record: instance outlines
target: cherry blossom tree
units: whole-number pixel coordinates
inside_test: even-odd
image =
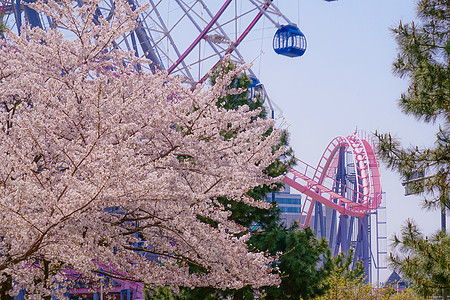
[[[255,117],[261,112],[244,105],[234,110],[227,110],[216,105],[230,81],[243,67],[223,75],[214,86],[199,85],[194,90],[184,85],[181,78],[170,76],[165,71],[149,72],[142,71],[151,61],[135,57],[133,53],[114,48],[114,40],[134,28],[140,9],[133,11],[125,1],[115,1],[115,16],[110,19],[99,18],[100,25],[94,25],[93,18],[98,0],[84,2],[82,6],[68,0],[48,1],[28,4],[54,21],[52,29],[23,28],[20,37],[6,28],[0,47],[0,297],[15,294],[22,288],[38,297],[48,299],[51,293],[60,295],[77,280],[96,282],[99,274],[162,286],[207,286],[236,289],[246,285],[257,287],[278,284],[279,279],[268,265],[272,260],[263,253],[249,252],[246,245],[248,238],[243,227],[230,220],[229,213],[216,199],[223,197],[258,207],[269,207],[267,203],[251,199],[244,193],[257,186],[273,184],[281,179],[269,177],[262,171],[284,151],[271,151],[281,135],[278,130],[267,131],[274,126],[274,122]]]

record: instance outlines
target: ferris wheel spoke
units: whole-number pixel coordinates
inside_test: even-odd
[[[170,74],[183,59],[192,51],[208,32],[214,24],[220,17],[231,2],[231,0],[227,0],[208,24],[197,37],[193,42],[179,58],[168,70]]]
[[[198,69],[198,65],[203,63],[204,62],[205,62],[216,57],[216,54],[210,54],[212,55],[202,57],[195,61],[190,64],[186,65],[186,68],[191,69],[189,68],[197,67]],[[183,68],[178,68],[172,72],[176,72],[185,71],[185,69]],[[191,83],[195,84],[198,82],[194,81]]]
[[[172,27],[169,31],[171,31],[175,29],[181,22],[186,16],[188,14],[184,14],[179,18],[178,18],[177,22],[174,23]],[[193,3],[191,7],[189,7],[188,11],[191,11],[195,5],[198,1],[197,1]]]
[[[231,46],[232,42],[230,38],[224,29],[224,26],[229,23],[231,23],[231,21],[225,24],[221,24],[217,21],[217,27],[212,29],[213,30],[218,30],[222,36],[228,47],[224,49],[222,46],[222,51],[217,51],[215,52],[219,54],[220,59],[222,59],[222,53],[225,53],[228,49]],[[236,56],[236,61],[240,62],[244,62],[243,56],[242,56],[239,51],[235,46],[233,53],[235,53],[237,57]],[[206,9],[205,9],[210,16],[212,16],[212,14],[210,10],[206,7]],[[211,37],[209,37],[205,39],[209,42],[211,41]],[[241,17],[251,12],[249,11],[241,15]],[[232,19],[236,21],[236,17]],[[204,4],[202,0],[201,0],[203,5]],[[256,77],[254,74],[252,76]],[[254,73],[251,71],[250,69],[251,73]]]
[[[239,14],[235,14],[232,19],[231,17],[228,21],[221,23],[222,24],[217,23],[217,28],[222,28],[230,24],[235,23],[239,20],[257,11],[257,9],[255,8],[246,11],[238,15]],[[215,30],[217,30],[216,27]]]
[[[160,46],[167,40],[169,41],[170,47],[172,47],[177,55],[178,59],[181,55],[175,42],[170,33],[178,28],[177,27],[182,20],[186,17],[183,15],[172,25],[170,29],[168,29],[161,16],[157,9],[157,5],[154,4],[152,0],[152,10],[146,15],[152,20],[152,24],[154,24],[160,28],[160,30],[156,30],[147,26],[150,33],[151,32],[156,32],[160,34],[160,37],[156,39],[152,37],[154,47],[159,49],[161,53],[163,53],[167,62],[167,66],[172,65],[174,61],[170,58],[170,54],[167,52],[171,51],[166,47],[165,52],[164,50],[165,46]],[[187,68],[185,68],[187,71],[186,75],[191,79],[194,79]],[[151,14],[153,11],[157,16],[155,19]],[[180,64],[185,65],[184,60]],[[158,4],[162,2],[160,1]]]
[[[284,17],[284,18],[287,23],[291,23],[289,19],[288,19],[282,14],[279,11],[275,6],[274,4],[271,5],[271,9],[267,8],[269,9],[264,10],[261,8],[261,4],[256,3],[256,1],[254,0],[248,0],[253,4],[254,4],[257,9],[262,13],[264,14],[266,18],[267,18],[277,27],[279,27],[279,23],[277,22],[273,19],[272,18],[269,13],[270,12],[274,13],[276,16],[280,17],[280,16]]]
[[[212,46],[213,50],[217,53],[221,61],[223,58],[223,53],[224,55],[230,46],[231,46],[232,42],[230,38],[223,28],[225,24],[219,24],[221,23],[217,22],[217,28],[213,29],[219,31],[223,38],[227,43],[228,48],[224,48],[219,45],[217,45],[223,49],[220,51],[214,46]],[[245,61],[243,57],[240,53],[238,49],[235,47],[234,51],[231,53],[234,53],[234,60],[241,63],[244,63]],[[211,12],[207,7],[205,4],[205,9],[208,14],[212,17],[212,13]],[[249,70],[250,73],[253,78],[256,78],[256,76],[250,68]],[[214,45],[211,41],[210,37],[206,38],[206,39],[210,45]],[[264,97],[265,100],[269,101],[268,97]],[[269,103],[270,108],[271,108],[271,104]],[[202,4],[204,4],[202,0],[201,0]],[[246,14],[242,14],[241,16],[242,16]],[[266,94],[265,92],[264,90],[264,94]]]
[[[261,17],[271,18],[270,27],[279,17],[283,22],[287,20],[271,0],[233,0],[236,4],[226,6],[231,0],[126,0],[134,11],[143,4],[139,1],[148,3],[146,9],[141,12],[137,19],[137,28],[126,33],[114,42],[113,48],[129,50],[134,50],[136,55],[150,59],[153,63],[148,66],[139,66],[154,72],[158,69],[167,69],[171,74],[186,77],[186,82],[193,84],[203,82],[206,78],[205,74],[213,68],[217,67],[225,55],[229,55],[234,62],[243,64],[247,61],[240,50],[240,45],[247,37]],[[17,32],[19,24],[39,24],[36,20],[30,22],[23,8],[17,13],[16,1],[6,0],[0,0],[0,8],[4,6],[4,22],[8,22],[8,28],[14,28]],[[108,20],[115,18],[115,0],[105,0],[98,3],[99,11],[97,18],[103,17]],[[255,73],[251,69],[247,72],[258,84],[263,99],[269,101],[263,86],[256,77]],[[42,14],[38,16],[43,27],[54,27],[53,21],[49,18]],[[82,5],[83,0],[75,0],[78,5]],[[36,1],[34,0],[17,0],[21,1]],[[222,12],[223,5],[227,7]]]
[[[185,15],[190,14],[192,14],[204,23],[208,23],[211,21],[206,19],[202,16],[202,13],[196,11],[195,8],[199,6],[197,5],[200,4],[202,8],[206,10],[208,8],[207,7],[201,0],[197,0],[192,3],[188,5],[185,1],[181,0],[176,1],[177,3],[183,11],[184,11]]]
[[[256,24],[262,16],[263,15],[260,11],[247,27],[244,31],[235,42],[232,43],[232,44],[226,52],[226,54],[228,54],[232,53],[247,35]],[[200,79],[199,83],[202,83],[207,78],[207,74]],[[219,61],[211,68],[213,69],[217,68],[217,67],[220,63],[220,61]],[[271,3],[264,5],[264,9],[267,9],[269,4]]]
[[[168,31],[165,23],[155,5],[153,0],[150,0],[150,3],[152,6],[157,15],[159,21],[162,27],[166,33],[168,39],[179,59],[181,56],[181,54],[178,49],[174,40],[170,34],[170,31]],[[186,63],[182,59],[181,63],[184,68],[186,72],[187,77],[191,80],[193,80],[193,77],[190,72],[186,65]],[[169,74],[170,72],[170,67],[169,69]]]
[[[179,5],[184,12],[188,17],[199,32],[200,33],[203,31],[196,21],[190,14],[188,10],[183,6],[180,0],[175,0]],[[213,50],[219,55],[220,59],[224,58],[220,55],[220,51],[218,51],[216,46],[207,38],[205,39]]]
[[[138,24],[134,31],[141,47],[143,52],[144,56],[152,62],[149,65],[151,71],[154,72],[158,69],[162,69],[163,65],[159,55],[152,45],[151,38],[145,29],[142,25],[143,24],[142,20],[138,17],[137,24]],[[133,0],[128,0],[128,2],[131,7],[133,11],[137,9],[137,3]],[[137,49],[137,43],[132,41],[133,47]]]

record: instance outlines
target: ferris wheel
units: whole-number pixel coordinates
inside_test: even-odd
[[[232,61],[241,64],[254,60],[258,52],[250,45],[247,50],[242,45],[252,40],[260,39],[259,33],[269,24],[275,35],[273,43],[275,51],[279,54],[294,57],[303,55],[306,49],[306,39],[303,34],[277,7],[272,0],[153,0],[127,0],[133,10],[145,4],[148,8],[139,15],[136,29],[127,33],[119,40],[115,41],[115,47],[128,50],[134,50],[136,55],[150,59],[152,63],[147,67],[153,72],[157,69],[166,70],[170,74],[179,75],[183,77],[186,83],[193,85],[203,82],[206,78],[208,71],[214,68],[225,55],[229,55]],[[31,26],[44,28],[52,26],[52,19],[31,9],[26,5],[36,0],[0,0],[0,15],[3,15],[3,22],[8,28],[20,33],[20,26],[27,24]],[[94,18],[94,22],[101,16],[107,19],[114,18],[115,0],[106,0],[101,2]],[[77,0],[76,4],[82,6],[83,0]],[[254,72],[250,70],[250,76],[256,79]],[[265,19],[263,24],[258,21]]]
[[[207,79],[209,71],[215,68],[227,54],[235,64],[244,64],[255,60],[259,54],[257,50],[261,46],[254,42],[264,38],[260,32],[274,32],[273,47],[276,53],[290,57],[297,57],[304,54],[307,46],[305,37],[296,24],[292,23],[278,8],[272,0],[126,0],[133,10],[144,5],[148,6],[137,19],[137,27],[114,42],[114,47],[125,50],[134,50],[136,56],[148,58],[153,62],[148,66],[142,66],[153,72],[158,69],[183,78],[185,82],[193,87]],[[50,18],[31,9],[27,4],[37,0],[0,0],[0,19],[6,27],[20,34],[20,26],[25,25],[44,28],[52,27],[53,22]],[[250,68],[248,74],[252,80],[251,94],[258,93],[274,116],[274,110],[264,86]],[[115,18],[115,0],[104,0],[99,5],[93,20],[98,22],[100,16],[108,19]],[[83,0],[76,0],[75,5],[83,6]]]

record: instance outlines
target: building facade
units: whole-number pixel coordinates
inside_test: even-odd
[[[301,201],[301,194],[292,194],[291,191],[290,186],[286,185],[283,191],[275,193],[271,193],[267,195],[266,200],[271,203],[276,202],[281,210],[280,218],[282,223],[289,227],[295,222],[299,223],[299,219],[301,215],[301,208],[302,210]]]

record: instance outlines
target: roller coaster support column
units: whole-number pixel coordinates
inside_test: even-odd
[[[370,258],[371,253],[370,249],[370,226],[369,221],[370,215],[366,214],[362,219],[358,219],[358,236],[356,242],[356,247],[354,257],[354,264],[357,261],[362,261],[365,272],[365,282],[371,282],[370,274],[371,262]]]
[[[354,248],[354,260],[351,267],[354,268],[357,261],[361,261],[364,267],[367,282],[371,281],[371,255],[370,216],[380,205],[382,192],[379,167],[373,145],[366,140],[355,134],[345,137],[339,136],[331,141],[324,152],[316,169],[298,159],[298,170],[292,169],[282,181],[307,196],[303,202],[299,223],[303,228],[310,226],[310,221],[314,216],[313,228],[317,237],[329,237],[329,248],[335,256],[342,251],[345,256],[350,248]]]
[[[350,248],[350,240],[348,239],[349,233],[348,235],[349,230],[348,221],[349,216],[347,215],[340,215],[339,220],[339,224],[336,243],[334,250],[334,256],[338,255],[341,251],[345,254],[347,253]]]
[[[337,214],[336,210],[334,210],[328,207],[326,207],[327,223],[331,223],[329,228],[329,232],[328,236],[329,240],[329,248],[332,249],[333,249],[336,242],[335,238],[336,234],[336,230]],[[329,216],[331,216],[330,220],[328,221]]]
[[[315,211],[313,227],[317,238],[318,236],[319,238],[319,231],[320,233],[320,238],[325,237],[327,237],[325,224],[324,219],[323,211],[323,207],[322,203],[316,201],[315,206]]]
[[[347,253],[351,243],[351,236],[352,228],[348,224],[348,220],[349,216],[341,214],[339,218],[339,224],[337,230],[336,242],[331,240],[334,235],[336,231],[335,226],[336,226],[336,215],[334,212],[332,215],[332,225],[334,228],[330,228],[330,245],[333,252],[334,248],[334,255],[336,255],[341,251]],[[344,184],[346,179],[346,167],[345,158],[346,148],[342,146],[339,149],[338,163],[336,171],[336,180],[334,188],[334,191],[339,194],[345,197],[346,189]]]

